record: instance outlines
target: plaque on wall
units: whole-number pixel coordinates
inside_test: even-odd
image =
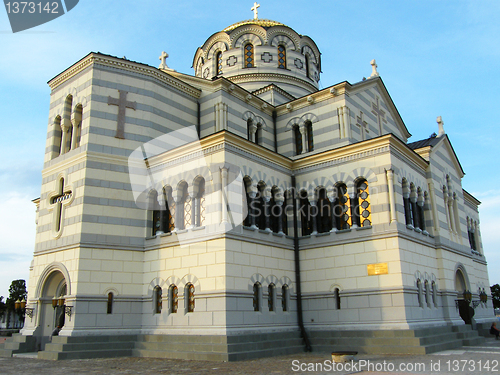
[[[376,264],[371,264],[367,265],[368,275],[370,276],[375,275],[379,275],[388,274],[388,264],[386,263],[380,263]]]

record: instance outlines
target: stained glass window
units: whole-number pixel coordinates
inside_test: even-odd
[[[193,284],[188,284],[186,288],[187,290],[187,295],[188,299],[187,301],[188,303],[188,307],[187,312],[194,312],[195,306],[195,288]]]
[[[269,311],[274,311],[274,299],[275,285],[272,283],[271,283],[268,288],[268,305]]]
[[[313,133],[313,129],[312,124],[309,120],[306,124],[307,140],[308,146],[308,150],[306,151],[310,152],[314,150]]]
[[[342,184],[337,187],[338,193],[338,197],[335,203],[336,203],[334,208],[337,219],[337,229],[340,230],[349,229],[352,224],[351,210],[350,203],[350,198],[348,194],[346,185]]]
[[[178,307],[178,290],[177,286],[172,284],[169,288],[170,296],[170,312],[173,313],[177,313]]]
[[[154,295],[155,309],[155,313],[160,314],[162,309],[162,291],[161,287],[157,286],[154,289]]]
[[[260,311],[260,283],[256,282],[253,287],[253,303],[254,311],[256,311],[256,312]]]
[[[111,292],[108,293],[107,306],[107,314],[112,314],[113,297],[113,293]]]
[[[216,56],[217,66],[217,75],[222,75],[223,73],[223,66],[222,68],[223,63],[222,56],[222,52],[219,51]]]
[[[288,311],[289,289],[288,284],[287,286],[286,284],[282,286],[282,309],[284,312]]]
[[[371,225],[371,210],[369,192],[368,184],[366,180],[362,180],[358,185],[357,191],[358,199],[358,206],[356,212],[356,217],[358,226],[363,227]]]
[[[245,67],[248,68],[254,67],[254,48],[252,44],[250,43],[248,44],[246,44],[244,48],[245,52]]]
[[[286,69],[286,51],[284,46],[280,45],[279,47],[278,45],[278,68],[285,69]]]

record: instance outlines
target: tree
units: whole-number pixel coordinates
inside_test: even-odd
[[[27,297],[26,284],[25,280],[20,279],[18,280],[13,280],[9,288],[9,297],[6,302],[6,305],[8,313],[12,311],[18,312],[19,320],[23,322],[25,313],[24,310],[19,309],[18,311],[15,310],[15,302],[19,300],[19,301],[26,300]],[[9,313],[8,317],[9,319],[10,315]]]
[[[3,298],[5,297],[1,296],[0,297],[0,319],[2,318],[7,308],[5,303],[3,302]]]
[[[500,308],[500,285],[498,284],[496,284],[490,287],[492,299],[494,307],[495,308]]]

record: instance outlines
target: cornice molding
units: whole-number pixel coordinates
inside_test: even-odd
[[[146,65],[110,56],[106,56],[101,54],[92,53],[87,56],[57,76],[48,82],[50,88],[53,90],[79,73],[89,66],[96,65],[106,66],[106,67],[128,71],[150,77],[158,80],[163,83],[173,87],[188,95],[198,99],[201,95],[201,91],[172,76],[171,74],[161,70]]]
[[[274,73],[247,73],[231,76],[226,76],[225,78],[235,83],[257,82],[262,81],[273,82],[290,83],[307,89],[311,91],[311,93],[318,91],[317,87],[310,83],[301,79],[291,76],[282,74]]]

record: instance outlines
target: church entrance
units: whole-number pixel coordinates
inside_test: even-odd
[[[470,301],[466,298],[467,294],[466,292],[468,291],[466,278],[463,270],[459,268],[456,272],[455,277],[455,289],[457,292],[457,302],[458,306],[459,314],[462,319],[467,324],[472,324],[472,319],[474,315],[474,309],[470,305]]]
[[[40,317],[38,330],[41,337],[41,345],[40,350],[44,350],[45,344],[51,341],[51,336],[56,328],[62,328],[65,323],[65,297],[68,292],[67,282],[64,276],[60,271],[55,270],[48,275],[48,276],[45,280],[39,300],[39,305]]]

